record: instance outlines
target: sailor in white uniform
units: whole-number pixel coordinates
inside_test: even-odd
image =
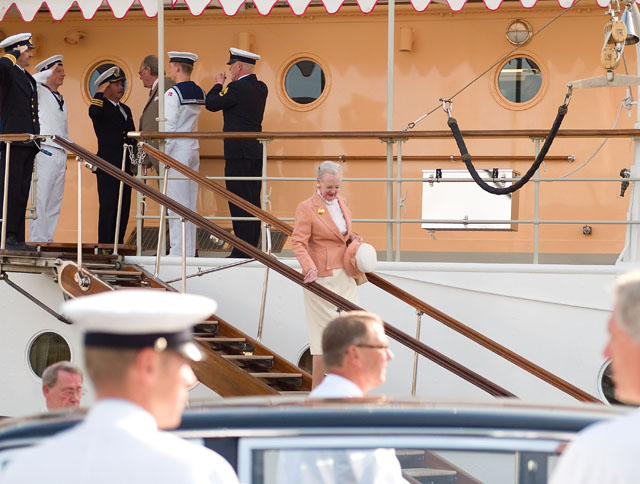
[[[170,59],[169,70],[170,77],[177,84],[165,92],[165,115],[166,119],[165,132],[190,132],[197,131],[197,121],[205,101],[205,93],[195,82],[191,81],[191,72],[198,55],[188,52],[179,52],[173,51],[168,53]],[[199,171],[199,144],[197,139],[168,139],[166,143],[166,154],[179,161],[195,171]],[[196,181],[186,180],[169,180],[167,184],[167,195],[171,198],[192,210],[196,211],[198,187]],[[178,219],[169,219],[170,241],[170,256],[182,256],[182,222]],[[188,221],[186,225],[186,256],[191,257],[195,256],[196,248],[196,226]],[[184,177],[176,171],[170,171],[169,177]],[[169,215],[176,215],[173,211],[168,211]]]
[[[36,219],[30,219],[28,224],[29,242],[53,242],[53,237],[62,205],[66,170],[67,151],[48,138],[40,142],[41,150],[35,157],[37,181],[35,186],[36,192]],[[62,55],[54,55],[34,66],[37,73],[33,76],[37,83],[40,129],[40,133],[46,135],[55,135],[68,138],[68,120],[67,107],[61,94],[58,90],[63,83],[65,76]]]
[[[354,398],[361,397],[384,382],[386,373],[386,363],[394,357],[388,348],[388,340],[385,334],[383,323],[376,315],[362,311],[354,311],[331,321],[324,331],[322,339],[323,359],[328,373],[322,382],[310,393],[309,398]],[[359,449],[340,448],[336,449],[285,450],[279,452],[276,483],[281,484],[407,484],[394,450],[389,448]]]
[[[32,483],[101,484],[125,483],[146,484],[237,484],[238,480],[232,467],[223,457],[201,445],[190,443],[159,429],[178,426],[186,402],[188,387],[196,381],[188,361],[200,359],[201,355],[192,338],[192,327],[216,311],[216,303],[209,298],[151,289],[123,289],[74,299],[63,304],[61,311],[67,318],[85,329],[85,359],[87,371],[94,385],[98,401],[91,409],[82,423],[16,455],[0,472],[0,481],[4,484]]]

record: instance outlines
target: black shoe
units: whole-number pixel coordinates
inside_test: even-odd
[[[28,245],[23,242],[19,242],[15,234],[9,233],[6,236],[5,247],[7,250],[33,252],[38,251],[35,247]]]

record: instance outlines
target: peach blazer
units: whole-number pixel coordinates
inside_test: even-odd
[[[347,225],[347,233],[343,236],[340,232],[321,197],[316,192],[312,197],[300,203],[296,210],[294,226],[292,237],[292,249],[301,266],[303,275],[315,267],[318,271],[319,278],[333,275],[333,269],[344,268],[344,256],[347,248],[346,242],[352,233],[352,216],[344,200],[338,197],[338,201]]]

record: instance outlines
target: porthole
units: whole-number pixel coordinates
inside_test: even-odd
[[[63,337],[55,332],[48,331],[39,334],[33,339],[28,348],[28,360],[30,368],[38,377],[42,377],[42,374],[47,367],[60,361],[71,361],[71,350],[69,345]]]
[[[298,54],[287,61],[281,71],[280,79],[278,85],[278,92],[281,98],[286,105],[294,110],[303,111],[311,110],[319,105],[327,97],[330,86],[329,77],[327,72],[322,63],[317,57],[310,54]]]
[[[90,65],[83,75],[83,93],[89,103],[96,91],[94,83],[101,74],[111,67],[118,66],[125,78],[124,86],[125,90],[123,97],[121,101],[125,102],[128,95],[128,84],[131,79],[131,74],[128,70],[124,62],[114,59],[102,59]]]
[[[514,57],[507,61],[500,69],[498,74],[497,85],[500,94],[508,101],[512,103],[519,104],[528,103],[540,93],[543,81],[541,69],[533,59],[526,57]]]
[[[298,367],[311,374],[313,366],[313,360],[312,356],[310,352],[310,348],[307,348],[300,357],[298,361]]]
[[[615,398],[615,383],[612,376],[611,360],[608,360],[601,368],[598,380],[600,395],[607,403],[611,404],[624,405],[624,403]]]

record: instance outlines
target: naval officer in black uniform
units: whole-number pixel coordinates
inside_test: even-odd
[[[5,134],[39,134],[38,102],[36,81],[25,69],[30,63],[33,54],[30,33],[22,33],[8,37],[0,43],[0,48],[4,48],[5,53],[0,59],[0,116],[1,122],[0,133]],[[31,246],[25,245],[25,212],[27,204],[35,155],[39,150],[34,140],[26,142],[12,142],[10,152],[9,181],[7,206],[6,235],[6,248],[12,250],[34,250]],[[1,144],[0,149],[0,208],[3,199],[6,158],[6,144]]]
[[[98,142],[98,150],[97,155],[120,169],[122,165],[123,144],[126,143],[135,147],[135,141],[127,137],[127,133],[135,130],[132,113],[129,107],[119,102],[124,93],[124,85],[125,79],[118,67],[114,66],[107,70],[98,77],[94,83],[97,90],[91,102],[89,110]],[[99,203],[98,243],[113,243],[115,235],[119,189],[119,180],[98,169],[96,172]],[[118,243],[123,243],[129,215],[131,195],[131,187],[124,184]],[[131,164],[128,155],[125,167],[126,172],[131,174]]]
[[[224,72],[215,76],[216,83],[207,95],[205,107],[212,112],[223,110],[223,132],[261,132],[263,118],[268,91],[266,84],[258,80],[253,71],[256,61],[260,59],[259,55],[231,47],[230,54],[229,67],[231,82],[223,89],[226,76]],[[224,139],[225,177],[258,177],[262,175],[262,146],[256,139]],[[260,202],[261,180],[248,181],[234,180],[226,180],[227,189],[258,207],[262,204]],[[257,246],[260,235],[260,221],[232,221],[235,235],[253,246]],[[249,217],[252,215],[233,204],[228,203],[232,217]],[[234,248],[229,257],[248,258],[245,253]]]

